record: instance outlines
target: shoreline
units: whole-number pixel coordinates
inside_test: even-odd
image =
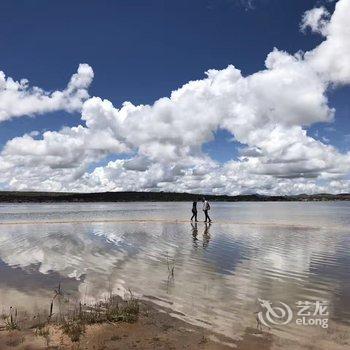
[[[199,326],[193,325],[170,315],[170,310],[145,300],[137,300],[138,310],[137,320],[121,320],[113,322],[92,322],[85,325],[78,341],[73,341],[63,330],[62,324],[54,321],[32,327],[20,329],[0,329],[0,350],[31,350],[54,349],[66,350],[71,349],[101,350],[124,349],[184,349],[223,350],[235,349],[242,350],[270,350],[274,339],[272,334],[255,329],[247,327],[243,338],[235,340],[208,330]]]

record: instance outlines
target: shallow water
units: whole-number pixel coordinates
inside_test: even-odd
[[[350,333],[350,261],[349,202],[307,202],[277,203],[212,203],[211,215],[215,222],[210,226],[200,222],[196,225],[189,222],[191,203],[5,204],[0,205],[0,306],[4,309],[12,305],[32,311],[48,306],[54,289],[60,281],[63,288],[73,298],[78,297],[87,301],[101,298],[111,291],[121,294],[129,288],[141,296],[173,310],[174,315],[194,324],[198,324],[236,339],[241,336],[246,328],[256,326],[256,312],[262,310],[257,298],[271,301],[277,307],[280,301],[288,304],[294,313],[292,322],[286,325],[273,325],[271,332],[288,341],[303,344],[322,342],[333,333],[335,343],[345,333]],[[329,330],[316,326],[301,326],[294,323],[298,301],[319,301],[328,301]]]

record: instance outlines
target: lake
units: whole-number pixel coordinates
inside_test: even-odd
[[[130,203],[0,204],[0,307],[4,310],[13,305],[31,312],[36,312],[49,305],[53,291],[59,283],[69,296],[88,302],[100,299],[110,292],[122,295],[129,289],[139,296],[169,309],[174,316],[225,335],[235,340],[241,337],[247,327],[256,327],[258,311],[266,322],[266,314],[259,300],[268,300],[275,306],[288,305],[293,314],[292,320],[285,324],[281,318],[271,325],[271,332],[277,336],[276,348],[304,348],[312,345],[319,349],[329,349],[333,346],[348,348],[350,324],[350,202],[265,202],[211,203],[212,225],[190,223],[191,203],[139,203]],[[298,302],[310,302],[309,311],[315,312],[316,304],[327,305],[322,312],[310,318],[328,318],[328,328],[312,324],[296,324],[300,309]],[[199,220],[204,219],[199,209]]]

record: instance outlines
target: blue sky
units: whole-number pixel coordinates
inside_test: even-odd
[[[291,54],[301,51],[310,51],[325,39],[321,35],[299,31],[303,12],[318,6],[323,6],[332,14],[336,2],[303,0],[284,1],[270,0],[243,1],[239,0],[147,1],[46,1],[42,0],[24,1],[3,0],[0,4],[0,70],[15,80],[28,79],[31,86],[38,86],[46,91],[63,90],[80,63],[86,63],[93,68],[94,78],[88,90],[90,95],[107,99],[119,108],[124,101],[131,101],[134,105],[150,104],[190,81],[204,78],[204,72],[210,69],[223,70],[230,64],[241,70],[244,77],[264,69],[266,56],[276,47]],[[342,153],[349,151],[350,143],[350,110],[349,87],[333,88],[330,84],[327,94],[330,107],[336,108],[335,123],[315,122],[307,129],[307,133],[315,139],[335,146]],[[0,147],[13,138],[35,130],[42,132],[47,130],[58,131],[64,126],[72,127],[81,124],[80,111],[57,110],[51,113],[43,113],[3,121],[0,126]],[[245,145],[234,139],[232,133],[220,127],[212,131],[216,138],[208,140],[201,145],[202,150],[214,160],[221,164],[240,156],[240,149]],[[95,161],[99,164],[106,164],[108,160],[126,157],[113,153]]]
[[[265,57],[274,47],[291,52],[311,49],[323,39],[316,35],[305,35],[298,30],[302,12],[313,7],[318,1],[295,0],[291,1],[254,1],[252,10],[246,2],[237,0],[199,1],[83,1],[4,1],[0,2],[0,69],[15,79],[27,78],[31,84],[49,90],[64,88],[70,76],[81,61],[93,66],[95,76],[89,95],[105,97],[118,106],[127,99],[136,104],[151,103],[191,80],[202,78],[205,71],[210,68],[221,69],[232,63],[247,75],[264,68]],[[43,118],[23,119],[3,125],[0,132],[1,144],[16,135],[36,129],[59,129],[63,124],[71,126],[79,124],[79,114],[76,118],[60,113]],[[345,122],[337,129],[350,134],[350,127],[346,119],[350,108],[349,91],[338,90],[331,96],[331,103],[341,112],[337,116]],[[206,148],[219,158],[226,159],[223,146],[228,138],[223,132],[218,134],[218,143]],[[335,5],[331,3],[327,5],[331,9]],[[332,133],[327,133],[328,137],[333,137]]]

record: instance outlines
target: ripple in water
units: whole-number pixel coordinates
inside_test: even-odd
[[[60,280],[66,290],[80,298],[99,299],[108,291],[121,292],[128,288],[160,305],[171,307],[175,316],[190,322],[222,333],[235,339],[243,336],[246,327],[256,327],[256,313],[259,309],[258,298],[277,303],[282,300],[295,310],[297,301],[328,300],[331,332],[348,332],[350,316],[350,272],[350,235],[346,228],[350,220],[347,214],[350,206],[346,203],[213,203],[212,216],[218,220],[211,225],[187,223],[190,205],[186,203],[108,203],[100,204],[0,205],[0,292],[2,307],[16,304],[39,309],[43,298],[49,300],[50,293]],[[320,348],[330,332],[318,327],[291,325],[275,327],[270,331],[285,341],[297,341],[301,344],[320,342]],[[174,276],[168,273],[174,267]]]

